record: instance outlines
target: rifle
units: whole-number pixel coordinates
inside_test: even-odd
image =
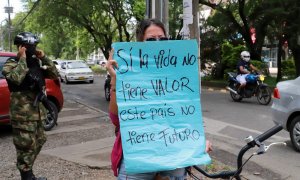
[[[29,75],[34,83],[33,82],[33,87],[35,87],[35,89],[38,89],[38,93],[34,100],[33,105],[35,108],[36,106],[37,108],[38,102],[42,102],[42,103],[44,106],[48,111],[50,115],[54,120],[55,116],[55,115],[54,111],[51,106],[47,97],[47,96],[45,92],[45,88],[44,84],[43,84],[41,79],[37,76],[31,73]]]
[[[40,91],[36,97],[34,101],[33,106],[36,107],[38,103],[38,102],[42,102],[42,103],[44,106],[48,111],[50,115],[53,119],[55,118],[55,114],[53,109],[52,108],[46,95],[43,91]]]

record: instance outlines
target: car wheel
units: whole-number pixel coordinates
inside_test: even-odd
[[[49,104],[53,111],[53,117],[48,110],[47,115],[47,119],[45,120],[44,127],[45,131],[49,131],[56,125],[58,116],[58,110],[55,104],[51,101],[49,101]]]
[[[259,87],[257,95],[257,99],[260,104],[264,105],[268,105],[270,102],[272,98],[271,95],[271,90],[267,87]]]
[[[109,86],[105,86],[105,97],[107,101],[110,101],[110,90]]]
[[[91,80],[88,82],[93,83],[94,83],[94,80]]]
[[[294,118],[291,123],[289,131],[292,144],[294,148],[297,152],[300,152],[300,116],[298,116]]]

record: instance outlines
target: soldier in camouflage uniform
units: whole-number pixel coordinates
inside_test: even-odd
[[[17,45],[18,51],[17,58],[8,59],[4,65],[2,73],[6,78],[11,95],[10,100],[10,117],[13,130],[13,140],[17,153],[17,167],[20,171],[22,180],[42,180],[47,178],[36,178],[32,171],[33,164],[43,145],[46,141],[46,137],[44,133],[44,122],[47,117],[47,111],[42,102],[40,100],[35,106],[34,103],[35,99],[37,98],[40,92],[40,87],[45,88],[45,78],[58,78],[58,73],[56,68],[52,61],[47,58],[41,50],[36,50],[36,46],[39,41],[37,37],[31,33],[27,32],[24,32],[19,34],[15,37],[14,44]]]

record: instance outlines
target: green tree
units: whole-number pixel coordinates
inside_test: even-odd
[[[281,59],[282,61],[282,49],[283,45],[287,40],[289,48],[292,52],[294,58],[295,70],[295,75],[300,76],[300,44],[298,40],[300,36],[300,22],[295,19],[300,18],[300,5],[299,1],[295,0],[288,0],[284,1],[278,0],[268,0],[268,8],[264,9],[264,13],[268,16],[274,18],[269,18],[268,25],[268,39],[272,41],[276,41],[278,50],[277,62],[278,70],[277,77],[277,81],[280,81],[282,78],[282,71],[284,71],[281,66],[282,64]]]
[[[237,66],[236,68],[237,63],[240,58],[240,53],[245,50],[245,47],[240,45],[238,46],[234,46],[230,43],[228,42],[224,42],[226,43],[222,44],[222,68],[223,72],[236,71]]]
[[[93,39],[95,45],[91,52],[96,48],[100,47],[104,53],[104,54],[108,54],[113,38],[113,33],[115,32],[115,28],[112,24],[112,19],[107,12],[105,12],[98,5],[97,7],[96,1],[88,1],[90,2],[82,1],[78,1],[72,0],[68,1],[58,0],[53,0],[49,1],[41,0],[36,12],[37,15],[31,17],[35,17],[41,26],[47,28],[53,26],[61,26],[61,23],[69,23],[75,27],[75,30],[83,28],[90,34]],[[72,30],[66,33],[67,37],[76,39],[76,35],[74,34]],[[71,49],[74,55],[76,51],[75,46]],[[64,49],[67,51],[68,47]]]
[[[3,48],[2,51],[8,51],[9,49],[9,26],[7,22],[7,21],[4,23],[2,23],[0,29],[1,27],[0,31],[1,35],[0,39],[1,37],[0,47]]]
[[[266,33],[264,24],[266,20],[261,12],[265,5],[260,2],[256,1],[247,1],[243,0],[233,1],[225,1],[227,2],[220,1],[220,3],[216,3],[206,0],[199,0],[200,4],[208,6],[215,10],[216,10],[216,14],[215,19],[220,19],[221,23],[217,27],[224,32],[229,33],[226,39],[238,39],[240,34],[241,35],[246,45],[250,52],[253,59],[261,60],[261,51],[264,39]],[[256,32],[256,41],[252,42],[250,28],[255,28]]]
[[[18,25],[21,20],[22,22],[23,17],[27,14],[22,12],[21,12],[17,14],[16,15],[13,20],[12,18],[11,27],[11,36],[12,50],[15,51],[17,50],[15,46],[14,47],[13,43],[14,38],[21,30],[22,32],[25,27],[24,25]],[[8,51],[9,51],[9,33],[8,29],[9,29],[7,21],[7,19],[5,25],[3,22],[3,27],[1,27],[1,34],[3,38],[1,41],[0,45],[3,45],[3,50]]]
[[[295,65],[296,69],[296,76],[300,76],[300,20],[299,22],[300,16],[300,1],[296,0],[289,0],[287,3],[285,0],[285,7],[284,5],[285,12],[289,13],[285,13],[284,30],[284,36],[285,34],[287,41],[288,39],[288,45],[292,52]]]
[[[285,1],[279,0],[258,0],[248,1],[244,0],[230,1],[218,1],[218,3],[206,0],[199,0],[200,4],[209,6],[216,11],[215,15],[212,18],[210,25],[216,29],[217,29],[218,34],[224,34],[224,39],[230,40],[233,43],[238,42],[236,38],[239,33],[247,48],[250,52],[253,60],[254,59],[260,60],[262,48],[266,35],[270,41],[277,41],[279,51],[278,52],[278,60],[279,70],[281,65],[281,48],[284,41],[288,40],[290,50],[292,50],[296,67],[296,74],[300,75],[300,45],[299,40],[300,34],[299,32],[300,22],[296,20],[300,15],[300,2],[296,0],[289,0]],[[251,39],[251,34],[250,29],[252,26],[256,31],[256,41],[253,43]],[[281,72],[280,70],[277,79],[281,79]]]
[[[65,36],[72,39],[74,37],[72,33],[76,28],[76,33],[83,34],[88,34],[87,37],[92,39],[92,43],[88,39],[78,43],[77,34],[75,37],[75,44],[76,48],[82,44],[81,52],[91,52],[95,49],[100,48],[106,57],[107,58],[113,41],[130,41],[132,38],[132,33],[134,30],[133,26],[135,22],[132,21],[135,19],[141,19],[143,13],[145,8],[142,4],[143,0],[132,1],[134,0],[108,0],[104,1],[92,0],[67,0],[69,1],[61,0],[38,0],[33,3],[29,0],[27,0],[28,6],[32,8],[36,6],[34,12],[30,14],[31,23],[32,25],[34,21],[38,26],[35,27],[42,33],[44,31],[50,32],[50,31],[62,32],[56,26],[61,26]],[[70,24],[73,29],[68,32],[69,28],[65,28],[65,23],[68,27]],[[55,35],[58,33],[52,32],[51,35]],[[89,43],[94,45],[84,46],[89,44]],[[64,42],[63,38],[59,41]],[[55,37],[60,38],[59,36],[55,36]],[[86,48],[83,47],[90,47]]]
[[[183,4],[182,0],[169,0],[169,36],[173,39],[181,39],[181,37],[179,34],[180,31],[183,25],[183,21],[181,16],[183,12]]]

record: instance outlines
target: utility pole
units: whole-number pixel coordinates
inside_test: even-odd
[[[155,18],[160,20],[165,26],[166,32],[168,36],[169,32],[169,0],[146,0],[146,18]]]
[[[200,46],[200,36],[199,17],[199,1],[197,0],[183,0],[183,16],[182,14],[183,22],[183,26],[180,32],[182,39],[196,39],[198,47],[199,50]]]
[[[199,48],[200,46],[200,38],[199,21],[199,1],[197,0],[192,0],[192,9],[193,23],[189,25],[190,33],[191,40],[192,39],[196,39],[198,46]]]
[[[5,13],[8,13],[8,36],[9,48],[10,52],[12,52],[12,48],[11,35],[11,28],[12,30],[11,26],[11,22],[10,13],[13,13],[13,7],[10,7],[10,1],[8,0],[8,6],[3,8],[5,8]]]
[[[201,70],[200,51],[200,37],[199,18],[199,1],[197,0],[183,0],[183,17],[182,15],[183,21],[183,26],[180,32],[182,39],[195,39],[197,43],[198,55],[199,79],[201,79],[201,73],[200,68]],[[200,84],[200,90],[201,88],[201,82]]]
[[[189,24],[190,38],[192,39],[196,39],[198,47],[198,57],[199,75],[199,79],[201,79],[201,73],[200,69],[201,69],[200,50],[200,36],[199,19],[199,1],[197,0],[192,0],[192,15],[193,19],[192,24]],[[200,90],[201,88],[201,82],[200,84]]]

